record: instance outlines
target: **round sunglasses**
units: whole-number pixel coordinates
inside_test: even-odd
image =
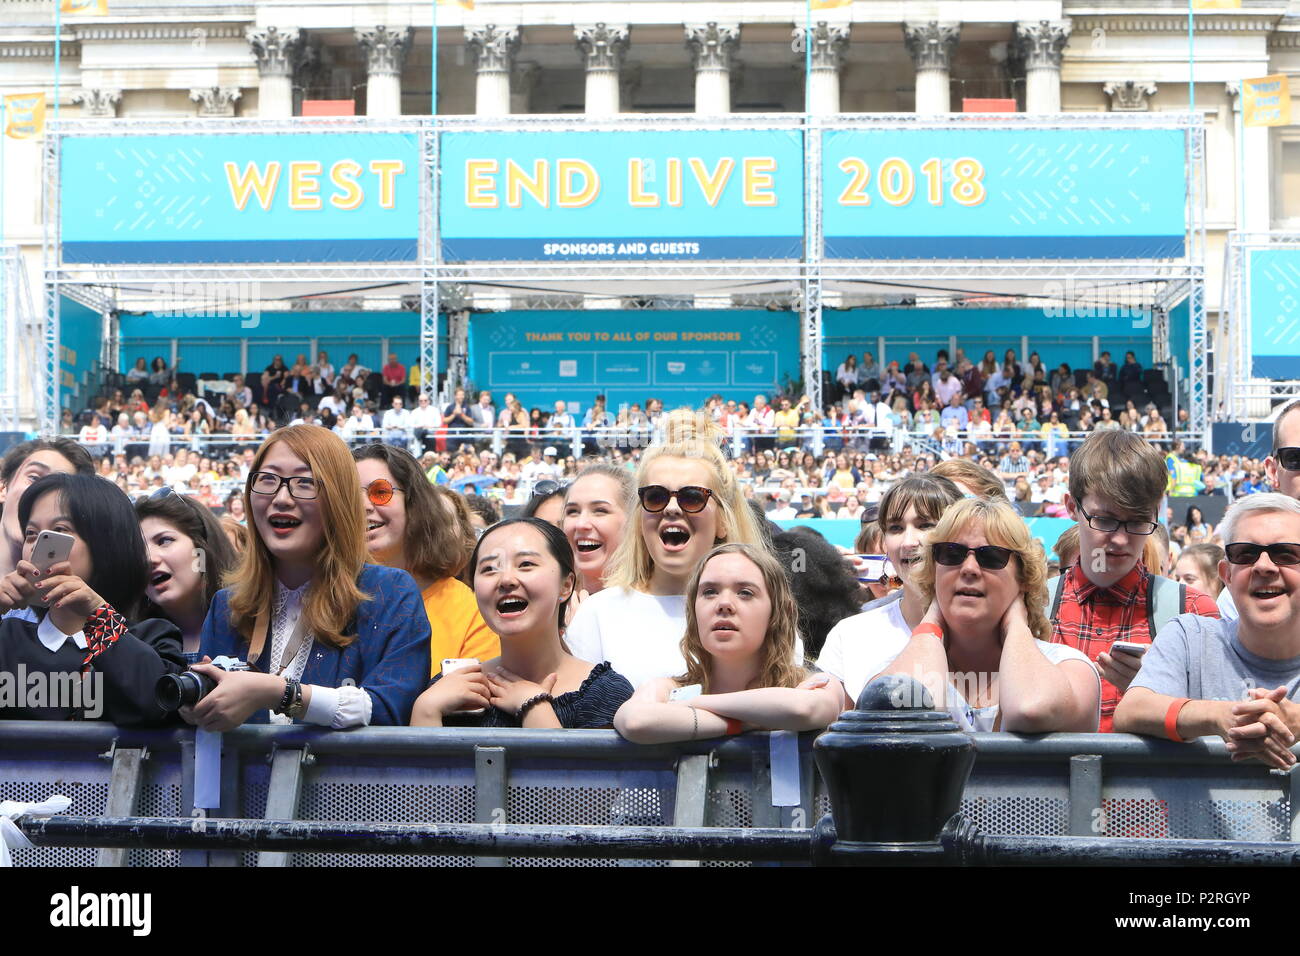
[[[388,479],[378,478],[373,480],[362,488],[366,496],[371,503],[378,506],[387,505],[392,499],[394,492],[403,490],[395,487]]]
[[[973,548],[956,542],[937,542],[931,545],[932,556],[937,564],[953,567],[962,565],[969,553],[974,552],[979,566],[986,570],[1000,570],[1006,567],[1013,553],[1011,549],[990,545]]]
[[[661,513],[668,505],[671,499],[676,498],[680,508],[684,513],[693,514],[703,511],[713,493],[711,489],[698,486],[685,486],[674,491],[660,485],[650,485],[638,489],[638,496],[642,506],[648,513]]]

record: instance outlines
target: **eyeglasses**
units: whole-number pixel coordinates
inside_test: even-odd
[[[937,564],[948,566],[959,566],[963,564],[968,554],[973,551],[979,566],[987,570],[1000,570],[1006,567],[1013,553],[1011,549],[990,545],[973,548],[956,542],[938,542],[931,545],[932,556]]]
[[[711,489],[698,486],[685,486],[674,491],[659,485],[650,485],[638,489],[638,496],[642,506],[647,512],[656,513],[664,511],[671,499],[676,498],[679,507],[684,513],[693,514],[703,511],[713,493]]]
[[[287,487],[292,498],[310,500],[317,497],[318,486],[314,478],[309,476],[284,477],[268,472],[253,472],[248,479],[248,490],[254,493],[271,496],[277,495],[282,485]]]
[[[386,479],[378,478],[373,480],[362,488],[368,499],[373,504],[379,506],[388,504],[392,499],[394,492],[403,490],[394,486]]]
[[[1276,453],[1275,457],[1283,469],[1290,471],[1300,471],[1300,447],[1289,446],[1279,448]]]
[[[564,491],[567,487],[567,483],[558,481],[551,479],[545,479],[536,483],[533,488],[532,497],[547,497]]]
[[[1078,509],[1092,529],[1107,533],[1116,531],[1122,525],[1126,533],[1138,535],[1151,535],[1157,527],[1157,522],[1132,520],[1124,521],[1108,516],[1097,516],[1088,514],[1080,504]]]
[[[152,501],[162,499],[174,494],[175,494],[174,489],[169,486],[165,485],[159,488],[148,496],[148,500]]]
[[[1278,566],[1294,566],[1300,563],[1300,543],[1277,543],[1268,545],[1240,542],[1226,544],[1224,551],[1228,561],[1233,564],[1242,565],[1254,565],[1262,553],[1267,552],[1272,562]]]

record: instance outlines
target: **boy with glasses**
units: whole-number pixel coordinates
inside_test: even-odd
[[[1082,651],[1099,666],[1103,679],[1100,731],[1110,732],[1116,706],[1143,662],[1140,657],[1111,648],[1115,641],[1149,644],[1161,625],[1179,613],[1190,613],[1219,618],[1214,601],[1202,592],[1148,572],[1142,561],[1144,545],[1157,526],[1157,514],[1168,476],[1161,453],[1136,434],[1123,431],[1093,433],[1069,458],[1069,493],[1063,498],[1069,517],[1076,521],[1080,534],[1079,559],[1069,570],[1049,582],[1049,619],[1053,626],[1052,643],[1063,643]]]
[[[1217,567],[1240,612],[1239,620],[1217,621],[1189,616],[1175,618],[1160,634],[1115,714],[1115,730],[1164,737],[1180,742],[1203,736],[1221,736],[1234,760],[1256,759],[1275,769],[1289,769],[1296,761],[1290,750],[1300,732],[1300,705],[1294,702],[1300,682],[1300,502],[1282,493],[1261,493],[1233,504],[1220,526],[1227,556]]]

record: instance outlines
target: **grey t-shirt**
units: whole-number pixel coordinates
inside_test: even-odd
[[[1242,646],[1237,636],[1238,620],[1223,621],[1194,614],[1184,614],[1174,617],[1160,630],[1130,687],[1144,687],[1162,695],[1200,700],[1238,701],[1247,699],[1249,689],[1255,687],[1273,688],[1286,685],[1290,699],[1295,699],[1300,682],[1300,656],[1283,660],[1264,658],[1252,653]]]

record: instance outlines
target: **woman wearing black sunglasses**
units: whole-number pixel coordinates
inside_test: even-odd
[[[881,673],[911,676],[922,684],[965,731],[1062,732],[1096,732],[1100,715],[1100,678],[1086,655],[1065,645],[1046,643],[1052,629],[1042,610],[1047,604],[1045,556],[1023,521],[1007,503],[965,498],[948,508],[929,535],[915,583],[930,603],[928,611],[907,640],[880,641]]]

